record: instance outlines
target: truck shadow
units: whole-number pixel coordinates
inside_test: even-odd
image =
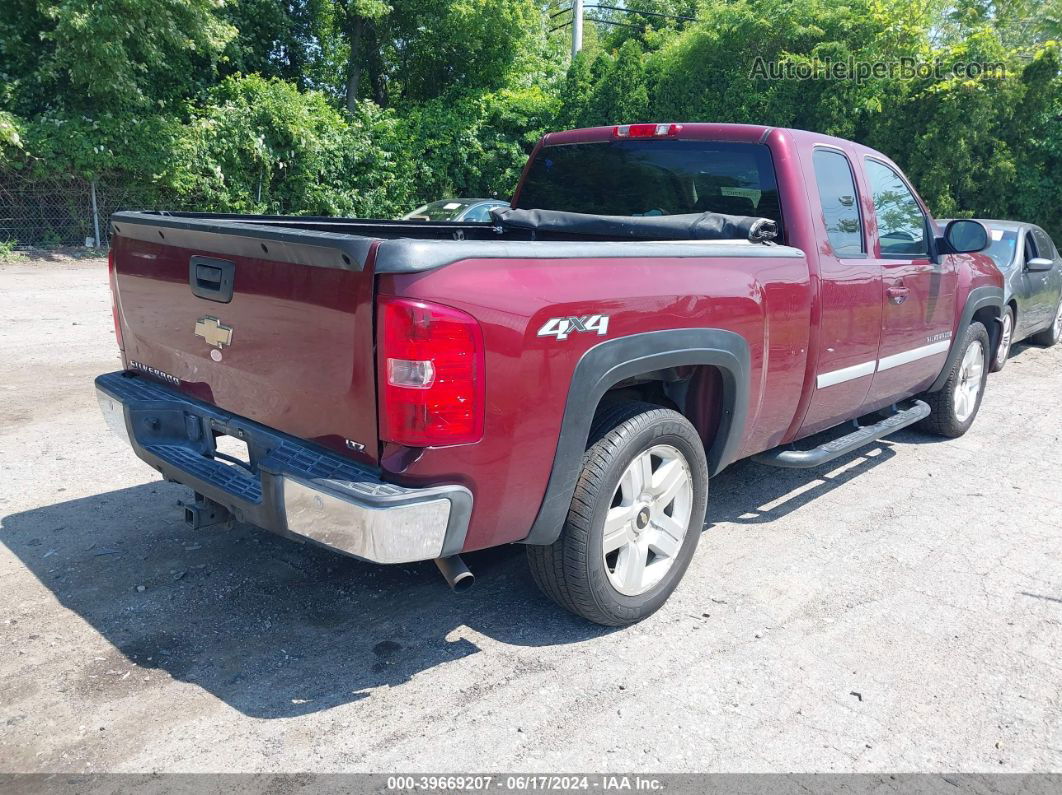
[[[549,646],[583,641],[612,631],[575,618],[546,601],[529,577],[521,548],[509,547],[465,556],[480,581],[468,596],[452,594],[432,563],[385,567],[365,563],[244,526],[194,531],[184,525],[177,500],[189,497],[185,489],[164,483],[150,483],[3,517],[0,538],[63,606],[77,614],[113,645],[114,651],[82,666],[76,688],[88,703],[135,694],[151,668],[161,670],[178,680],[195,684],[252,718],[281,718],[308,714],[367,697],[375,688],[399,685],[420,672],[482,652],[483,638],[515,646]]]
[[[512,646],[545,647],[582,641],[614,632],[569,615],[542,596],[531,580],[519,545],[465,555],[479,582],[468,596],[451,594],[432,562],[389,567],[368,564],[307,544],[301,544],[243,525],[194,531],[184,524],[178,500],[191,497],[184,487],[155,482],[9,515],[0,520],[0,539],[56,598],[112,644],[113,652],[82,667],[76,689],[88,702],[132,695],[150,669],[162,670],[174,679],[196,684],[244,714],[260,718],[282,718],[308,714],[368,697],[375,688],[400,685],[420,672],[482,652],[483,639]],[[783,517],[896,455],[888,444],[879,443],[816,470],[784,470],[741,461],[713,480],[708,514],[710,522],[763,523]]]
[[[896,453],[888,440],[879,440],[871,445],[843,456],[820,467],[812,469],[787,469],[758,464],[750,459],[739,461],[711,480],[707,518],[709,527],[714,523],[760,524],[772,522],[788,515],[895,457]]]

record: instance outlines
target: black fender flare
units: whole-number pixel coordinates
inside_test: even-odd
[[[963,332],[972,322],[977,311],[987,307],[997,307],[1001,316],[1004,304],[1004,293],[1002,288],[989,285],[985,285],[971,290],[968,295],[957,327],[953,335],[953,342],[942,370],[927,392],[936,392],[942,388],[961,351],[958,344]],[[993,338],[993,330],[989,329],[990,340]]]
[[[541,545],[553,543],[559,536],[573,497],[594,415],[602,397],[609,389],[622,381],[639,375],[681,366],[714,365],[722,373],[723,403],[719,426],[712,444],[706,451],[710,475],[714,475],[734,460],[739,448],[747,417],[751,359],[746,339],[734,332],[709,327],[639,333],[603,342],[584,353],[575,368],[569,389],[552,469],[538,515],[523,543]]]

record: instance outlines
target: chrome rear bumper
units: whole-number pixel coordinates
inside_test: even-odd
[[[229,510],[235,518],[299,540],[310,540],[349,555],[379,563],[398,563],[434,559],[459,553],[463,547],[473,500],[466,488],[455,485],[409,489],[381,480],[378,473],[329,451],[211,406],[139,375],[119,371],[96,378],[97,397],[109,427],[130,444],[137,456],[158,470],[167,479],[186,485]],[[217,434],[231,435],[246,442],[251,460],[244,467],[214,457]]]

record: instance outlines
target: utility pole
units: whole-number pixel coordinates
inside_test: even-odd
[[[574,60],[578,52],[582,49],[583,27],[583,0],[572,0],[572,11],[573,15],[572,24],[572,59]]]

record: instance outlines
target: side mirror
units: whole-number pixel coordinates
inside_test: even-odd
[[[1026,270],[1033,272],[1041,272],[1051,270],[1054,264],[1053,260],[1042,257],[1037,257],[1030,260],[1026,263]]]
[[[966,219],[958,219],[948,223],[943,237],[952,253],[974,253],[982,251],[989,246],[989,235],[984,225],[977,221]]]

